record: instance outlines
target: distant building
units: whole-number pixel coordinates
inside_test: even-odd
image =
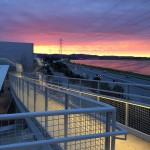
[[[23,65],[23,68],[25,72],[32,72],[33,70],[33,43],[26,43],[10,42],[0,42],[0,58],[6,58],[15,63],[19,63]],[[0,64],[11,64],[6,61],[1,59],[0,59]],[[11,69],[13,68],[12,66]]]

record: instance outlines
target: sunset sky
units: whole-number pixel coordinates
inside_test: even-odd
[[[59,53],[59,40],[61,37],[63,41],[63,45],[62,52],[64,54],[72,54],[79,53],[97,55],[106,55],[129,56],[143,56],[150,57],[150,0],[0,0],[0,41],[29,42],[34,44],[34,53]]]

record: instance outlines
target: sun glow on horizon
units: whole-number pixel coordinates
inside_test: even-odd
[[[145,42],[139,41],[111,41],[107,42],[107,41],[105,42],[99,42],[83,44],[67,44],[63,45],[62,50],[62,54],[87,54],[103,56],[105,55],[108,56],[112,55],[119,56],[126,56],[145,57],[150,57],[150,45],[147,43],[150,41]],[[59,48],[60,50],[59,44],[57,45],[35,45],[34,48],[34,53],[51,54],[59,54]]]

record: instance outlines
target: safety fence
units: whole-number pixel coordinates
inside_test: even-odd
[[[116,113],[115,108],[109,105],[102,102],[94,101],[92,99],[79,95],[65,91],[60,90],[41,84],[36,81],[27,80],[26,78],[17,76],[13,74],[10,74],[11,91],[15,99],[18,99],[26,108],[30,112],[18,114],[1,115],[0,118],[1,123],[0,132],[0,149],[26,149],[26,147],[36,147],[40,145],[41,146],[35,149],[63,149],[67,150],[71,149],[82,150],[99,150],[97,149],[106,150],[115,150],[115,136],[119,135],[126,134],[126,131],[116,125]],[[5,131],[4,127],[8,127]]]
[[[116,108],[116,118],[117,122],[121,123],[121,124],[125,125],[125,126],[138,131],[147,135],[150,135],[150,106],[145,104],[137,103],[130,101],[128,101],[116,98],[105,96],[100,95],[93,93],[86,92],[75,89],[71,89],[64,87],[52,84],[46,84],[52,87],[67,91],[80,95],[91,98],[92,99],[97,101],[106,103]]]
[[[71,78],[56,76],[47,75],[40,78],[41,81],[45,81],[49,83],[61,86],[64,86],[68,88],[71,88],[89,92],[103,95],[108,96],[119,98],[132,101],[135,102],[140,102],[146,104],[150,104],[150,85],[140,84],[127,83],[117,82],[102,81],[96,80],[92,80],[75,78]]]
[[[51,86],[52,87],[71,92],[84,96],[91,98],[95,100],[109,104],[115,107],[116,109],[116,121],[132,129],[134,129],[138,131],[147,135],[150,135],[150,106],[149,104],[134,102],[136,101],[126,100],[126,99],[109,96],[105,93],[107,95],[105,95],[100,92],[111,92],[113,91],[100,90],[96,88],[89,88],[89,85],[93,85],[90,83],[96,83],[97,85],[103,82],[97,81],[80,79],[66,78],[62,77],[48,76],[44,76],[44,80],[40,82],[46,83],[43,81],[46,81],[47,85]],[[119,83],[121,84],[129,87],[132,85],[132,87],[136,87],[140,88],[140,87],[146,90],[148,94],[150,94],[150,90],[148,85],[144,85],[131,84]],[[137,95],[130,94],[126,94],[127,97],[138,98],[143,100],[144,101],[146,99],[148,103],[150,100],[150,96],[144,96],[138,95],[139,93],[135,94]],[[116,94],[120,94],[118,91]],[[94,91],[96,92],[90,92],[92,91],[90,90]]]

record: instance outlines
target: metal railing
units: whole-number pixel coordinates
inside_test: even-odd
[[[107,95],[108,92],[112,92],[110,91],[109,91],[103,90],[103,91],[96,88],[88,88],[88,86],[90,83],[94,83],[99,84],[102,82],[98,81],[88,80],[67,78],[51,76],[46,76],[44,78],[47,83],[49,83],[49,87],[50,86],[61,89],[66,90],[70,92],[77,93],[80,95],[84,96],[89,97],[98,101],[100,101],[111,105],[115,107],[116,109],[116,121],[130,128],[138,131],[144,134],[148,135],[150,135],[150,116],[149,118],[150,110],[150,105],[127,100],[126,99],[111,97]],[[135,98],[141,98],[145,99],[150,100],[150,97],[143,96],[130,94],[126,94],[127,97],[131,96]],[[139,85],[140,86],[144,88],[148,87],[149,88],[150,86],[146,85]],[[66,82],[61,83],[65,78]],[[75,85],[71,85],[74,83],[72,82],[73,80],[76,84]],[[130,84],[126,84],[122,83],[124,85],[129,86]],[[133,86],[135,87],[138,86],[137,84],[135,85],[131,84]],[[105,95],[100,92],[105,92],[106,95]],[[118,91],[116,94],[120,94]],[[88,85],[85,87],[83,86]],[[90,91],[92,90],[93,92]],[[148,94],[150,93],[149,91]]]
[[[25,110],[31,112],[18,114],[1,115],[0,120],[2,123],[5,119],[5,126],[9,126],[11,122],[15,126],[14,130],[8,130],[4,132],[0,132],[0,149],[25,148],[31,146],[31,147],[41,145],[40,149],[52,149],[66,149],[64,150],[75,149],[81,150],[84,149],[88,149],[115,150],[115,136],[119,135],[126,134],[126,131],[116,126],[116,119],[115,117],[116,113],[115,108],[111,106],[101,102],[94,101],[89,98],[75,94],[60,90],[40,84],[35,81],[33,82],[23,77],[19,77],[12,74],[10,74],[11,91],[15,99],[20,100],[20,104],[26,107]],[[17,138],[18,136],[22,143],[18,143]],[[29,137],[32,142],[28,142],[29,139],[26,137]],[[17,141],[17,144],[14,144],[14,141]],[[3,124],[0,125],[3,127]],[[10,138],[10,134],[12,135]]]
[[[142,134],[142,138],[148,139],[147,138],[150,134],[150,116],[149,118],[150,110],[150,105],[127,100],[122,98],[114,98],[107,95],[106,92],[111,92],[113,91],[102,90],[95,88],[89,88],[91,83],[95,83],[98,85],[104,82],[90,80],[78,79],[60,77],[52,76],[44,76],[44,80],[40,82],[46,83],[43,81],[46,81],[47,85],[51,86],[52,87],[71,92],[84,96],[91,98],[95,100],[109,104],[115,107],[116,109],[116,121],[120,123],[131,129],[135,130],[141,134]],[[145,91],[146,89],[149,95],[150,92],[149,90],[150,86],[146,85],[142,85],[136,84],[137,85],[132,84],[128,84],[122,83],[122,85],[124,85],[128,87],[130,86],[137,87],[146,88]],[[141,96],[137,94],[136,95],[130,94],[126,94],[125,96],[137,98],[141,98],[145,99],[150,100],[150,97],[145,96]],[[100,92],[105,92],[106,95],[105,95]],[[115,84],[112,82],[107,82],[110,83]],[[120,94],[118,91],[116,94]]]
[[[136,102],[144,103],[146,104],[150,104],[150,85],[138,84],[129,83],[115,82],[104,81],[92,80],[85,79],[71,78],[55,76],[50,76],[43,76],[43,80],[50,83],[64,86],[69,88],[78,89],[83,91],[87,91],[92,93],[96,93],[107,96],[115,97],[131,101]]]
[[[24,150],[28,147],[37,147],[38,150],[53,149],[63,149],[67,150],[74,149],[90,149],[94,150],[99,149],[103,150],[106,149],[114,149],[114,136],[127,133],[123,130],[119,131],[115,131],[115,119],[112,123],[112,127],[110,124],[110,120],[112,113],[110,109],[108,112],[107,108],[100,109],[99,107],[95,108],[90,108],[80,109],[66,110],[56,111],[38,112],[26,113],[14,114],[0,115],[0,122],[5,121],[5,125],[10,125],[10,122],[15,128],[1,132],[0,133],[0,149],[4,150],[7,149],[11,149],[20,150],[20,148]],[[98,117],[103,117],[102,114],[106,114],[107,123],[99,120],[94,118]],[[33,127],[33,125],[37,128],[35,133],[31,128],[31,123]],[[112,139],[109,138],[112,136]]]

